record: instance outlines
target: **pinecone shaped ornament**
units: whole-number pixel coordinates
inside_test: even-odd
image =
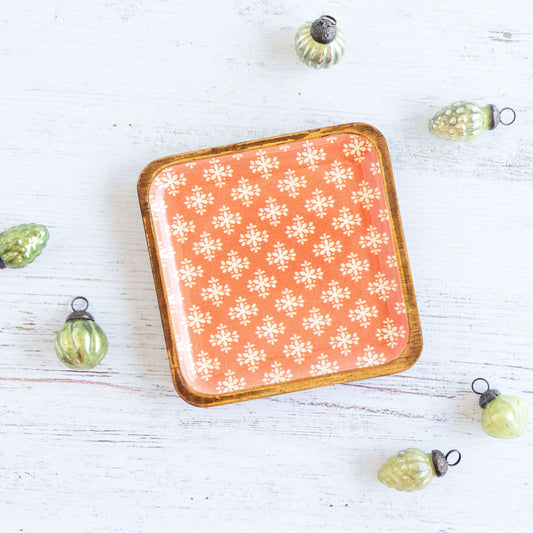
[[[312,22],[308,22],[299,29],[295,37],[295,49],[297,54],[301,61],[307,65],[318,69],[322,68],[326,69],[338,63],[341,59],[344,53],[345,40],[343,32],[337,27],[335,18],[325,15]]]
[[[491,130],[496,128],[499,124],[508,125],[512,124],[516,120],[516,115],[515,111],[507,107],[500,110],[495,106],[491,104],[481,107],[474,103],[465,101],[459,101],[443,108],[429,121],[429,130],[438,137],[448,140],[457,141],[471,141],[477,138],[486,130]],[[507,122],[502,121],[502,114],[505,110],[512,114],[512,118]]]
[[[377,476],[380,482],[391,488],[401,491],[410,492],[421,490],[430,484],[434,477],[441,477],[445,475],[449,467],[458,464],[461,458],[461,454],[456,450],[451,450],[445,456],[440,450],[433,450],[431,454],[427,454],[421,450],[413,448],[409,448],[401,451],[388,459],[378,472]],[[458,457],[454,463],[448,463],[448,457],[453,453],[457,453]]]
[[[7,268],[17,269],[22,268],[31,263],[39,256],[46,245],[49,238],[49,234],[47,228],[42,225],[30,223],[14,226],[5,231],[0,234],[0,269]]]

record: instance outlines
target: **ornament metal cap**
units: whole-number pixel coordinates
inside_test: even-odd
[[[312,38],[317,42],[323,44],[329,44],[335,39],[337,30],[336,29],[336,19],[328,15],[323,15],[318,19],[313,22],[311,26],[310,31]]]
[[[493,130],[500,124],[505,125],[509,125],[513,123],[516,119],[516,112],[512,108],[506,107],[500,110],[495,106],[489,103],[490,113],[490,119],[489,130]],[[505,111],[509,111],[512,113],[512,117],[510,121],[506,122],[502,121],[502,113]]]
[[[77,319],[86,319],[94,321],[93,316],[87,311],[89,304],[88,300],[85,297],[79,296],[72,300],[71,305],[73,312],[67,317],[66,321]],[[80,308],[76,308],[75,303],[75,302],[79,301],[84,301],[84,307]]]
[[[461,459],[461,453],[456,449],[450,450],[445,456],[440,450],[432,450],[432,458],[433,464],[437,477],[441,477],[445,475],[449,467],[453,467],[459,463]],[[454,463],[449,463],[448,458],[452,453],[457,453],[458,457]]]
[[[472,391],[476,394],[480,395],[479,402],[479,406],[483,409],[491,402],[496,398],[501,395],[500,391],[496,389],[491,389],[489,384],[487,380],[483,378],[476,378],[471,385]],[[480,381],[484,382],[487,387],[485,391],[481,392],[475,389],[475,384]]]

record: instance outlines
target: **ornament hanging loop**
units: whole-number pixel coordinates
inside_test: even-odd
[[[70,320],[82,318],[94,321],[93,317],[87,310],[89,306],[89,302],[86,298],[82,296],[78,296],[73,299],[71,303],[71,307],[73,311],[67,318],[67,321]],[[81,305],[76,305],[77,302],[81,302]]]
[[[505,107],[500,110],[500,118],[499,123],[505,126],[506,126],[510,125],[514,123],[516,119],[516,114],[515,110],[509,107]],[[502,116],[504,111],[510,111],[512,115],[512,117],[510,121],[505,122],[502,120]]]
[[[452,467],[458,465],[461,460],[462,457],[460,452],[458,450],[454,449],[449,451],[448,452],[445,456],[445,457],[448,467]],[[457,453],[457,458],[454,462],[450,463],[448,459],[451,454],[454,454],[452,453]]]
[[[485,394],[490,388],[490,386],[487,380],[483,378],[477,378],[472,382],[471,387],[472,391],[476,394],[481,395]],[[486,388],[484,391],[480,391],[476,390],[475,385],[475,384],[480,381],[486,383]]]

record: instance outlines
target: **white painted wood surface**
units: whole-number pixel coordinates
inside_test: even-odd
[[[503,391],[532,400],[533,284],[531,273],[533,218],[533,15],[531,2],[458,1],[247,1],[37,0],[3,3],[0,15],[0,140],[2,229],[29,220],[46,224],[53,235],[45,252],[30,268],[0,273],[0,528],[1,532],[214,531],[526,532],[532,530],[533,422],[519,440],[499,441],[482,434],[477,399],[469,390],[471,380],[481,375]],[[388,140],[423,327],[425,347],[421,360],[405,374],[210,409],[190,407],[173,391],[136,193],[136,180],[144,165],[161,156],[355,120],[378,126]],[[112,349],[96,370],[79,374],[63,367],[54,354],[53,338],[66,317],[71,297],[87,295],[96,318],[109,335]],[[460,98],[515,107],[519,118],[512,127],[496,129],[471,144],[451,144],[430,136],[425,123],[440,107]],[[376,480],[376,470],[389,455],[409,446],[462,450],[463,462],[423,492],[409,495],[387,489]],[[292,48],[293,34],[301,23],[325,12],[336,17],[349,42],[343,62],[329,71],[314,71],[298,63]]]

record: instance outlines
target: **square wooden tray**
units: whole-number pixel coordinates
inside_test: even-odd
[[[401,372],[416,363],[422,348],[421,330],[386,142],[380,132],[367,124],[347,124],[162,158],[149,164],[140,175],[138,190],[173,380],[179,395],[194,405],[209,406]]]

